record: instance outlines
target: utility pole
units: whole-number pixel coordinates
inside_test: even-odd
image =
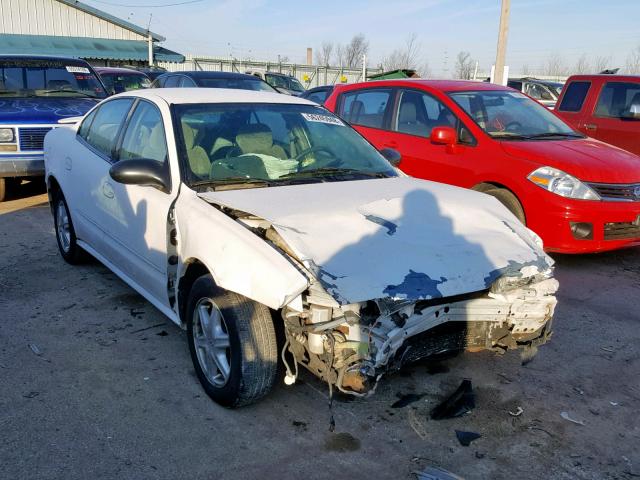
[[[367,80],[366,75],[366,54],[364,54],[362,58],[362,81],[364,82]]]
[[[499,29],[496,58],[494,70],[494,76],[493,81],[497,84],[504,84],[504,77],[505,61],[507,41],[510,9],[510,0],[502,0],[501,14],[500,17]]]

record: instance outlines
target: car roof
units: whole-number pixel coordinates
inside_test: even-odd
[[[585,74],[581,75],[573,75],[569,77],[567,81],[581,80],[585,80],[604,79],[612,81],[628,81],[636,83],[640,81],[640,75],[629,75],[607,74]]]
[[[392,79],[388,80],[376,80],[346,85],[342,88],[347,89],[362,87],[381,86],[395,86],[422,87],[431,88],[436,90],[449,91],[489,90],[505,90],[509,88],[507,87],[486,82],[463,80],[438,80],[416,79]]]
[[[233,72],[209,71],[175,71],[173,72],[166,72],[162,74],[162,76],[175,75],[184,75],[196,79],[236,79],[249,78],[254,79],[257,81],[261,81],[259,78],[253,75],[246,74]]]
[[[236,89],[214,88],[165,88],[157,89],[154,88],[150,89],[143,89],[121,93],[109,98],[126,97],[134,97],[145,98],[156,101],[163,100],[169,104],[226,103],[249,103],[272,104],[292,104],[318,106],[315,103],[293,96],[270,92]]]
[[[145,73],[137,70],[127,68],[117,67],[94,67],[94,70],[101,74],[104,73],[127,74],[136,74],[142,76],[146,76]]]
[[[84,65],[89,65],[86,61],[76,58],[61,56],[34,55],[18,54],[2,54],[0,57],[0,61],[7,60],[31,60],[54,61],[60,61]]]

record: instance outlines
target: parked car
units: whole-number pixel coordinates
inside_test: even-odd
[[[94,67],[94,69],[99,75],[109,94],[115,94],[142,88],[149,88],[151,84],[149,77],[143,73],[132,69],[109,67]]]
[[[299,96],[302,98],[307,99],[318,104],[323,105],[326,100],[334,89],[334,85],[329,85],[325,86],[321,86],[317,87],[307,90]]]
[[[305,92],[305,89],[298,79],[290,75],[269,71],[265,72],[261,71],[250,71],[249,73],[259,78],[263,79],[270,85],[281,93],[298,96]]]
[[[153,66],[125,65],[121,67],[135,70],[143,73],[152,81],[162,74],[168,72],[165,68],[154,65]]]
[[[567,122],[575,128],[589,136],[634,153],[640,156],[640,76],[622,75],[577,75],[569,78],[562,93],[557,113]]]
[[[205,88],[218,88],[237,89],[275,92],[275,89],[262,80],[250,75],[230,72],[210,71],[186,71],[162,74],[153,81],[151,88],[169,88],[173,87],[186,88],[198,87]]]
[[[338,86],[324,105],[349,122],[378,148],[395,147],[402,155],[401,169],[409,175],[481,191],[496,197],[524,223],[542,237],[547,251],[570,253],[603,251],[640,244],[640,157],[585,136],[568,125],[552,112],[526,96],[507,87],[486,83],[458,81],[396,80]]]
[[[91,108],[101,99],[107,96],[103,85],[90,65],[82,60],[59,57],[29,56],[23,55],[0,55],[0,201],[5,200],[8,192],[24,178],[44,175],[43,142],[46,133],[57,126],[59,121],[71,117],[81,116]]]
[[[84,251],[92,254],[186,331],[194,368],[204,389],[215,401],[227,406],[246,405],[266,394],[274,383],[280,355],[291,354],[286,382],[294,383],[300,364],[342,392],[359,395],[372,391],[381,374],[422,357],[462,348],[495,350],[522,349],[528,355],[549,338],[557,281],[551,277],[553,261],[541,250],[539,239],[493,198],[480,193],[408,177],[396,171],[389,162],[348,125],[313,102],[273,93],[215,89],[138,90],[112,97],[90,111],[76,128],[56,129],[45,140],[47,181],[60,255],[71,264],[80,260]],[[284,331],[285,343],[277,345],[275,323]],[[397,151],[384,151],[385,156],[397,159]]]
[[[563,83],[526,77],[527,78],[511,79],[508,80],[507,86],[522,92],[549,108],[554,109],[563,86]]]

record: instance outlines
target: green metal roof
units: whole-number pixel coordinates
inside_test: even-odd
[[[87,59],[99,59],[137,61],[148,61],[148,43],[145,41],[104,39],[100,38],[70,37],[34,35],[7,34],[0,34],[0,51],[4,54],[51,55],[82,58]],[[158,61],[164,61],[181,63],[185,60],[184,56],[154,44],[154,59]]]
[[[150,33],[154,41],[165,41],[164,37],[158,34],[148,31],[148,30],[121,19],[96,8],[83,3],[77,0],[56,0],[59,2],[112,23],[138,34],[146,37]]]

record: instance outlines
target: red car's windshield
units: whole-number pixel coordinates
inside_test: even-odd
[[[519,92],[505,90],[503,91],[470,91],[450,92],[449,95],[475,122],[481,128],[491,137],[508,140],[523,140],[562,137],[583,137],[581,135],[553,114],[548,109]]]

